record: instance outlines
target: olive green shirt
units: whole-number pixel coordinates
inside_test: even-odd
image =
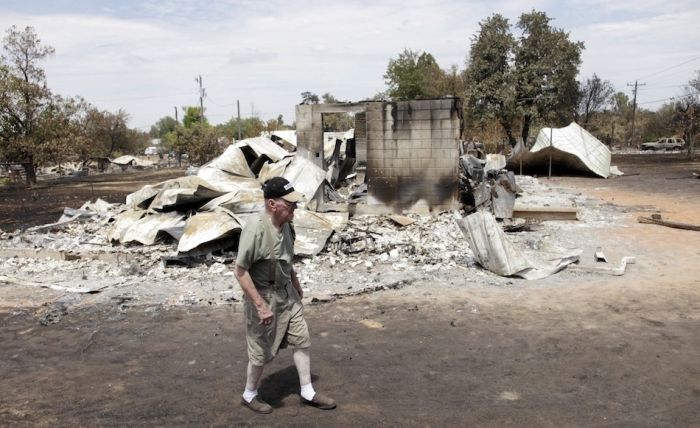
[[[240,235],[236,264],[242,268],[248,270],[256,288],[284,287],[291,282],[291,271],[294,252],[292,235],[289,224],[285,223],[282,227],[281,232],[277,231],[264,211],[258,216],[252,217],[245,225]],[[273,244],[277,261],[271,270],[270,240]],[[270,234],[273,239],[268,238],[266,234]]]

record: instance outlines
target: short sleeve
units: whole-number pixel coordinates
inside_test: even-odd
[[[244,269],[249,270],[255,261],[256,247],[258,241],[255,236],[258,229],[254,225],[251,221],[242,229],[240,236],[238,250],[236,261],[236,265]]]

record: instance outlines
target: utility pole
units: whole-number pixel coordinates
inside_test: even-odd
[[[203,84],[201,75],[200,75],[195,79],[197,83],[198,81],[199,86],[199,90],[200,112],[200,123],[204,124],[203,123],[204,119],[204,113],[203,100],[206,96],[206,92],[204,87],[203,89]]]
[[[240,142],[241,138],[241,124],[240,107],[240,103],[238,99],[237,101],[237,105],[238,131],[238,139]]]
[[[628,83],[627,86],[634,87],[633,92],[633,97],[632,126],[630,140],[630,145],[634,143],[635,125],[636,108],[637,104],[636,102],[638,89],[638,86],[645,86],[646,83],[639,84],[636,79],[634,85]]]
[[[177,106],[174,107],[175,117],[176,123],[180,123],[178,121],[178,113]]]

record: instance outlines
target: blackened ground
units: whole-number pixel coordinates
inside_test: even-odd
[[[700,163],[684,161],[683,157],[646,155],[613,159],[628,176],[609,180],[579,177],[555,177],[552,182],[601,199],[601,203],[623,206],[627,216],[623,227],[579,229],[602,246],[613,265],[621,256],[634,255],[638,262],[628,267],[624,276],[559,274],[539,281],[514,280],[508,287],[466,280],[416,282],[405,288],[342,299],[305,308],[312,333],[312,368],[316,389],[334,397],[340,405],[332,412],[298,406],[298,384],[289,351],[285,351],[266,369],[260,394],[276,408],[271,416],[256,415],[238,405],[246,364],[240,302],[227,307],[128,306],[129,301],[62,311],[61,297],[43,307],[26,307],[9,298],[0,308],[0,426],[534,426],[538,427],[595,426],[662,427],[698,426],[700,410],[700,233],[638,223],[635,216],[655,211],[672,220],[700,223],[700,180],[692,178]]]
[[[7,231],[56,222],[62,214],[65,207],[78,208],[88,201],[94,201],[99,198],[112,203],[124,203],[127,195],[139,189],[146,184],[154,184],[172,178],[180,177],[185,175],[184,169],[178,168],[145,170],[121,173],[99,174],[83,177],[66,177],[47,180],[40,180],[37,185],[29,187],[22,184],[17,185],[11,184],[0,186],[0,229]]]
[[[66,314],[58,324],[41,326],[32,311],[4,312],[0,334],[0,375],[3,379],[0,400],[0,426],[221,426],[244,425],[287,426],[639,426],[660,427],[697,426],[700,415],[700,344],[697,291],[664,283],[663,299],[647,284],[641,287],[616,284],[612,293],[606,280],[592,284],[528,289],[485,289],[445,284],[421,284],[411,289],[350,298],[306,309],[313,335],[312,362],[315,387],[339,401],[336,411],[323,411],[298,405],[298,383],[290,352],[285,350],[266,370],[260,393],[275,409],[272,415],[260,416],[238,405],[246,365],[244,336],[240,308],[188,309],[100,307]]]

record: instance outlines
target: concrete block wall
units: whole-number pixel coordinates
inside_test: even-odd
[[[367,157],[367,140],[366,117],[366,112],[355,113],[355,125],[354,132],[356,151],[356,164],[363,167],[366,165]]]
[[[323,143],[322,114],[333,112],[351,112],[356,114],[355,131],[357,162],[360,167],[366,163],[366,180],[368,188],[368,204],[386,212],[421,211],[452,209],[458,206],[458,147],[461,129],[461,101],[456,97],[442,99],[405,101],[400,102],[370,101],[360,103],[301,105],[296,107],[298,153],[323,168]]]
[[[366,111],[367,139],[367,164],[368,204],[385,205],[395,212],[422,210],[454,209],[458,203],[458,146],[461,128],[461,106],[458,98],[422,100],[399,102],[370,102]]]

